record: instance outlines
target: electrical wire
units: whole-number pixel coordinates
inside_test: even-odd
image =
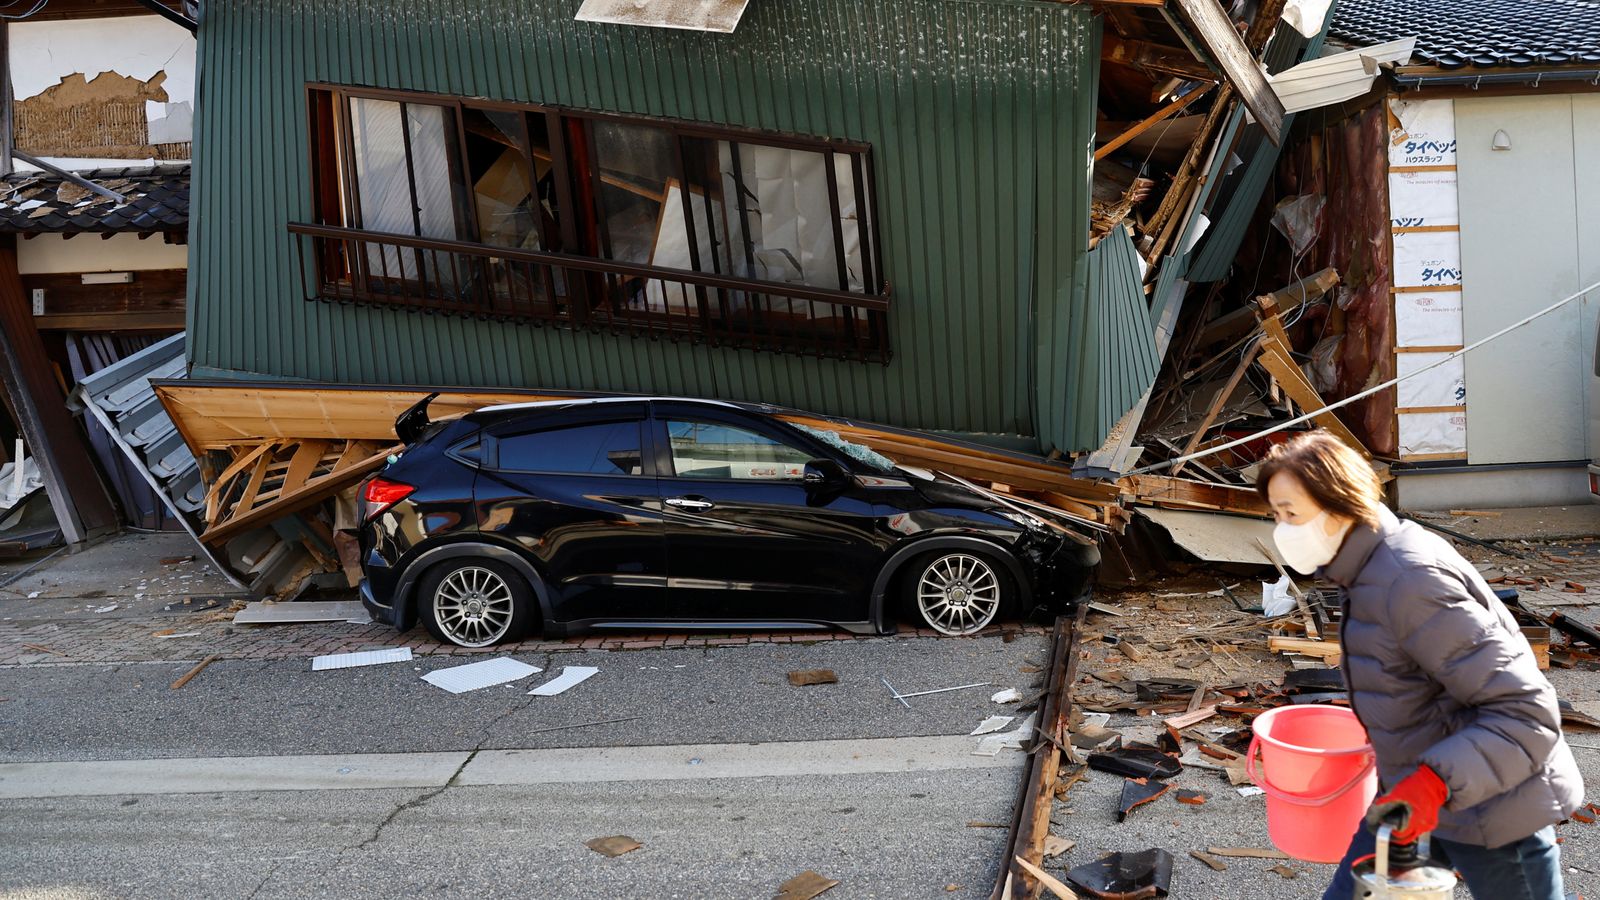
[[[1366,389],[1342,400],[1327,405],[1248,436],[1194,453],[1157,463],[1131,471],[1128,475],[1147,474],[1244,445],[1311,420],[1323,414],[1351,404],[1443,365],[1540,318],[1600,288],[1600,282],[1596,282],[1500,330],[1409,373]]]
[[[13,15],[4,13],[0,13],[0,19],[14,21],[20,21],[31,17],[42,11],[49,0],[38,0],[28,12],[17,15]]]

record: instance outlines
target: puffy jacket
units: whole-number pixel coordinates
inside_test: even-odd
[[[1355,524],[1332,561],[1318,573],[1340,587],[1344,614],[1341,634],[1344,674],[1353,706],[1375,749],[1381,782],[1387,789],[1424,762],[1440,776],[1451,792],[1434,834],[1449,840],[1493,848],[1517,841],[1564,819],[1583,804],[1583,779],[1561,732],[1557,697],[1515,620],[1472,566],[1441,538],[1382,509],[1380,527]]]

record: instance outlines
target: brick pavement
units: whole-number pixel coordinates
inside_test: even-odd
[[[813,643],[831,641],[879,641],[942,637],[930,629],[902,628],[896,635],[859,637],[842,631],[775,633],[633,633],[580,636],[561,640],[531,640],[475,650],[436,643],[421,627],[401,635],[386,625],[337,623],[237,626],[225,621],[208,622],[205,615],[87,620],[71,619],[0,622],[0,667],[193,661],[215,653],[226,659],[295,659],[327,654],[406,646],[419,656],[458,656],[498,653],[574,651],[591,649],[624,650],[736,646],[757,643]],[[1007,624],[986,630],[984,634],[1047,634],[1049,629],[1036,625]],[[195,636],[161,638],[160,633],[190,634]]]

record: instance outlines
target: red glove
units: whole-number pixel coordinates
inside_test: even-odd
[[[1377,798],[1365,817],[1368,827],[1374,830],[1386,822],[1394,825],[1396,811],[1400,814],[1393,835],[1394,840],[1400,843],[1413,843],[1423,834],[1433,831],[1438,823],[1439,811],[1448,799],[1450,793],[1448,787],[1428,765],[1420,765],[1413,773],[1400,781],[1387,793]]]

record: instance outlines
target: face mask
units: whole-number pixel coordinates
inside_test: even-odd
[[[1319,567],[1325,565],[1333,560],[1348,529],[1344,528],[1331,535],[1325,531],[1327,512],[1323,511],[1309,521],[1301,524],[1278,523],[1273,534],[1275,545],[1289,567],[1302,574],[1311,574]]]

